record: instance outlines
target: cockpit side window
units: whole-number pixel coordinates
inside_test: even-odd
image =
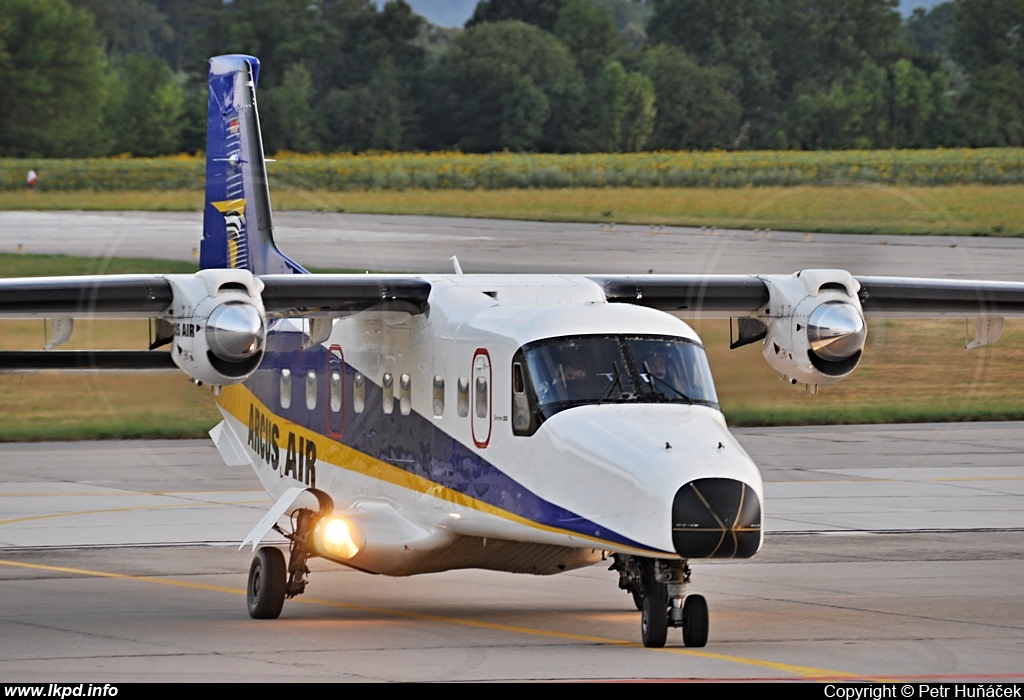
[[[525,435],[530,434],[531,421],[530,403],[528,398],[523,364],[521,360],[513,362],[512,401],[513,399],[512,412],[513,433],[517,435]]]

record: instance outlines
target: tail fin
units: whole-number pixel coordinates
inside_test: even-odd
[[[200,258],[200,268],[246,268],[255,274],[306,273],[304,269],[279,251],[274,240],[271,207],[255,94],[260,65],[256,58],[242,55],[227,55],[210,59],[206,183],[203,235]]]

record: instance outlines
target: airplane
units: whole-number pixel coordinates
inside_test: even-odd
[[[704,647],[710,634],[706,598],[686,592],[694,561],[753,558],[763,544],[764,489],[758,468],[727,429],[701,339],[679,316],[734,319],[733,347],[760,342],[765,360],[792,384],[816,389],[851,376],[863,356],[868,317],[974,317],[974,348],[998,340],[1005,316],[1024,317],[1024,283],[855,276],[844,270],[803,270],[790,275],[466,275],[454,257],[452,274],[311,274],[277,248],[256,101],[259,60],[231,54],[210,59],[206,187],[200,271],[192,275],[115,275],[0,280],[0,318],[49,318],[53,332],[45,351],[0,352],[0,371],[181,369],[198,385],[211,385],[223,420],[209,432],[226,464],[251,467],[275,503],[244,540],[255,551],[247,581],[247,610],[254,619],[279,618],[285,601],[305,592],[311,557],[319,557],[369,573],[400,577],[469,567],[546,576],[606,561],[641,614],[641,640],[646,647],[664,647],[670,628],[681,628],[684,646]],[[152,342],[145,351],[54,350],[72,336],[75,318],[150,318]],[[273,531],[287,538],[287,552],[263,543]]]

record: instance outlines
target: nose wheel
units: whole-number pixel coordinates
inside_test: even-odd
[[[279,549],[272,547],[264,547],[259,549],[252,562],[249,573],[247,589],[247,603],[250,616],[255,619],[276,619],[281,613],[286,595],[287,569],[283,553]]]
[[[688,647],[705,647],[707,642],[709,629],[709,620],[707,604],[705,598],[700,595],[691,595],[686,597],[683,606],[683,619],[682,630],[684,645]]]
[[[284,601],[302,594],[308,582],[309,570],[306,560],[315,555],[311,542],[312,532],[320,515],[305,508],[295,512],[292,532],[287,532],[275,524],[274,529],[290,541],[287,563],[283,552],[275,547],[263,547],[258,550],[251,564],[247,588],[247,603],[250,616],[255,619],[276,619],[282,612]]]

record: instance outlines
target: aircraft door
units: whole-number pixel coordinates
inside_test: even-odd
[[[326,370],[325,375],[327,400],[325,401],[326,427],[329,437],[340,438],[344,432],[345,420],[345,382],[344,355],[341,346],[336,344],[331,346],[328,353]]]
[[[492,405],[493,375],[490,358],[486,349],[480,348],[475,351],[473,360],[472,371],[470,406],[472,433],[474,444],[479,448],[486,448],[490,442],[492,423]]]

